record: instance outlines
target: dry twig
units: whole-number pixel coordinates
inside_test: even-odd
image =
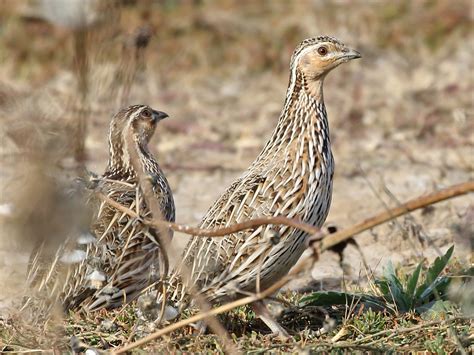
[[[158,228],[158,238],[162,247],[162,251],[164,255],[165,268],[164,275],[168,275],[169,259],[169,255],[177,260],[180,256],[171,244],[171,237],[165,223],[159,223],[164,221],[163,215],[157,199],[153,198],[153,189],[150,181],[143,171],[140,166],[140,159],[134,149],[128,149],[131,154],[131,160],[138,174],[138,184],[143,193],[147,205],[151,212],[152,218],[152,224]],[[239,353],[232,341],[226,329],[220,323],[217,318],[213,316],[207,319],[209,325],[213,332],[220,338],[225,350],[229,353],[235,354]],[[211,305],[203,298],[199,295],[193,287],[190,287],[190,291],[193,295],[200,309],[206,311],[211,309]],[[164,289],[160,319],[162,319],[165,311],[166,295],[166,289]],[[182,276],[185,281],[189,283],[191,273],[187,269],[183,269]],[[129,141],[126,143],[131,145],[134,143]]]
[[[296,228],[315,236],[318,240],[322,238],[319,228],[317,228],[309,224],[293,219],[281,216],[273,217],[263,217],[253,219],[222,228],[214,229],[202,229],[176,223],[153,219],[153,220],[141,218],[136,212],[122,205],[104,194],[100,192],[97,192],[98,196],[113,207],[127,214],[132,217],[141,219],[144,224],[148,224],[157,227],[165,227],[173,230],[174,231],[195,236],[210,237],[221,237],[241,231],[258,227],[263,225],[267,225],[271,224],[276,225],[284,225]]]
[[[342,230],[324,238],[321,242],[320,251],[324,251],[339,243],[346,240],[355,235],[406,214],[418,209],[455,197],[463,195],[474,191],[474,181],[470,181],[461,183],[411,200],[396,207],[385,211],[361,222],[356,224],[349,228]]]

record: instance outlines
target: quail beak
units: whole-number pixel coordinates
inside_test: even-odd
[[[361,54],[357,51],[353,49],[349,48],[346,49],[348,50],[344,50],[343,55],[342,53],[341,60],[343,60],[345,62],[350,60],[355,59],[361,58]]]
[[[169,117],[167,113],[161,111],[157,111],[153,110],[153,117],[155,121],[160,121],[168,117]]]

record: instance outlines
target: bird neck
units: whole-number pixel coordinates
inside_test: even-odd
[[[104,176],[111,178],[117,178],[131,180],[136,180],[138,175],[132,163],[132,155],[137,156],[139,160],[142,170],[148,175],[156,174],[159,169],[158,163],[149,150],[147,144],[136,139],[131,140],[128,150],[123,139],[113,141],[112,136],[109,140],[109,161]],[[136,154],[130,154],[129,149],[133,149]]]
[[[319,144],[321,150],[329,150],[329,129],[326,111],[323,96],[323,77],[316,80],[309,80],[301,73],[296,71],[292,74],[287,92],[285,103],[277,125],[271,137],[257,160],[272,158],[270,157],[281,159],[283,154],[285,159],[294,158],[300,148],[294,149],[296,144],[301,145],[303,139],[309,141],[305,149],[318,149]]]

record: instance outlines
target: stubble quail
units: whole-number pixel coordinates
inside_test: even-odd
[[[151,182],[153,189],[153,197],[158,201],[163,218],[168,221],[175,221],[175,207],[172,192],[166,178],[157,161],[148,148],[149,142],[159,121],[167,117],[166,113],[154,110],[146,105],[133,105],[119,111],[112,119],[109,132],[109,161],[103,176],[96,177],[90,175],[87,184],[94,186],[84,194],[88,197],[87,204],[92,205],[93,221],[89,231],[75,234],[69,237],[52,253],[47,241],[40,241],[31,255],[27,278],[32,294],[44,297],[48,304],[60,303],[65,310],[77,309],[81,308],[87,311],[118,307],[131,301],[163,275],[163,245],[160,245],[157,230],[145,224],[138,218],[132,217],[99,199],[94,192],[99,191],[109,198],[138,213],[141,218],[150,216],[150,210],[139,184],[139,176],[147,176]],[[138,158],[138,164],[134,164],[133,157]],[[33,300],[33,296],[26,303]]]
[[[222,227],[253,218],[268,216],[282,216],[299,219],[320,228],[328,215],[331,200],[334,169],[334,159],[331,151],[328,119],[323,97],[323,83],[327,74],[340,64],[360,57],[359,53],[333,37],[321,36],[304,40],[296,48],[291,58],[289,84],[284,105],[275,129],[261,152],[245,173],[235,181],[214,203],[198,226],[209,229]],[[286,274],[297,261],[306,247],[307,233],[290,227],[270,225],[229,235],[223,238],[212,238],[192,237],[184,250],[182,264],[191,271],[191,279],[194,287],[211,303],[221,303],[266,289]],[[169,282],[174,288],[171,300],[182,307],[188,303],[187,287],[179,276],[183,271],[178,265]],[[284,329],[271,319],[263,302],[258,302],[253,305],[256,312],[275,334],[286,335]],[[266,236],[276,233],[280,236],[278,244]]]

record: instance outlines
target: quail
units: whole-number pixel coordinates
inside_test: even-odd
[[[82,308],[90,312],[104,307],[108,309],[118,307],[129,302],[137,297],[161,277],[162,269],[163,245],[160,244],[156,229],[144,223],[142,218],[150,217],[151,212],[139,183],[139,176],[149,177],[153,191],[153,198],[158,201],[163,218],[168,221],[175,221],[175,207],[172,192],[166,178],[157,161],[148,148],[158,122],[167,117],[166,113],[154,110],[147,105],[134,105],[119,111],[112,119],[109,132],[109,160],[104,174],[100,176],[90,176],[85,190],[98,191],[127,208],[136,212],[140,217],[134,217],[121,211],[104,201],[97,198],[97,194],[89,193],[87,199],[93,213],[90,229],[69,236],[51,252],[51,244],[46,241],[39,242],[30,258],[27,280],[33,295],[42,295],[49,304],[60,302],[65,310]],[[139,164],[133,164],[132,156],[138,157]]]
[[[291,58],[289,83],[283,108],[275,128],[260,154],[246,171],[228,187],[209,209],[199,226],[208,229],[223,227],[254,218],[268,216],[282,216],[299,219],[316,227],[321,227],[327,217],[331,202],[334,167],[334,161],[331,149],[328,119],[323,94],[323,82],[329,72],[341,64],[360,57],[360,53],[332,37],[320,36],[302,41],[296,48]],[[191,273],[190,278],[194,288],[212,304],[225,302],[266,289],[286,274],[301,256],[306,247],[307,233],[288,226],[269,225],[228,235],[223,238],[212,238],[192,237],[184,250],[182,262]],[[182,267],[178,266],[169,279],[173,289],[171,300],[182,307],[188,303],[187,286],[180,276]],[[253,306],[256,312],[275,334],[285,335],[285,330],[273,320],[262,302],[256,302]],[[279,238],[268,238],[277,234]]]

